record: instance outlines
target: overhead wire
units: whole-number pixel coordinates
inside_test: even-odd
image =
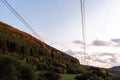
[[[86,35],[85,22],[85,0],[80,0],[81,10],[81,17],[82,27],[82,31],[83,43],[84,43],[83,46],[83,57],[81,57],[81,63],[86,64],[87,64],[86,57]]]
[[[4,5],[16,16],[18,20],[24,24],[25,27],[26,25],[26,29],[27,28],[38,38],[43,41],[43,40],[35,30],[28,24],[25,20],[13,7],[5,0],[1,0]]]

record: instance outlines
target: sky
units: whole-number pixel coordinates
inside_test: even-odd
[[[41,37],[44,42],[68,54],[77,58],[81,61],[81,56],[83,53],[82,30],[81,19],[80,4],[80,0],[7,0],[12,7],[21,15],[24,19]],[[119,66],[120,64],[120,35],[120,6],[120,0],[85,0],[85,17],[86,37],[86,44],[87,42],[86,48],[87,46],[86,52],[87,56],[86,57],[89,64],[90,65],[101,67],[108,67]],[[16,18],[14,14],[12,14],[6,6],[0,1],[0,11],[1,9],[0,16],[0,21],[4,22],[15,27],[16,28],[26,32],[34,36],[32,32],[27,28]]]

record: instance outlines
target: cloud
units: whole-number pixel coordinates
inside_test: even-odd
[[[111,39],[111,41],[115,42],[120,44],[120,39]]]
[[[37,32],[37,34],[40,36],[32,35],[35,37],[46,43],[47,43],[47,44],[52,46],[53,45],[58,43],[56,42],[49,36],[48,36],[45,34],[41,32]]]
[[[86,54],[86,59],[89,64],[89,65],[99,67],[106,67],[107,68],[115,66],[116,64],[120,64],[120,59],[119,61],[120,57],[119,59],[120,54],[118,53],[95,53],[93,52],[92,56],[91,54],[87,55]],[[78,59],[80,62],[81,64],[81,60],[82,52],[80,52],[76,51],[68,50],[64,52]]]
[[[81,45],[77,45],[72,42],[59,42],[56,44],[54,45],[59,45],[62,49],[64,51],[72,50],[73,51],[79,51],[83,50]]]
[[[107,61],[105,60],[96,58],[94,61],[96,62],[103,63],[107,63]]]
[[[99,63],[106,63],[104,59],[101,59],[101,57],[102,55],[96,53],[93,55],[88,55],[87,54],[86,59],[94,63],[96,62]],[[67,54],[72,56],[78,59],[80,62],[80,63],[84,64],[81,62],[81,57],[83,57],[83,56],[82,52],[72,51],[73,50],[68,50],[64,52],[67,53]],[[100,65],[96,65],[92,64],[95,66],[99,66]]]
[[[70,55],[74,55],[75,54],[72,50],[68,50],[64,52],[68,54]]]
[[[76,51],[68,50],[64,52],[67,53],[67,54],[72,56],[81,55],[83,53],[79,51],[80,52]]]
[[[51,40],[47,37],[49,36],[47,36],[43,33],[41,32],[37,32],[38,35],[33,35],[33,36],[42,41],[45,42]]]
[[[78,50],[79,47],[79,51],[80,50],[80,46],[78,47],[76,47],[76,45],[71,42],[65,42],[61,41],[63,42],[57,42],[50,44],[52,46],[64,52],[69,51],[66,53],[71,52],[68,50],[75,51],[73,50]]]
[[[41,32],[38,32],[38,34],[43,40],[44,41],[51,41],[51,40],[48,36]]]
[[[116,65],[119,65],[120,63],[120,53],[97,53],[93,55],[92,55],[91,60],[95,66],[96,64],[95,65],[96,61],[98,64],[103,64],[101,65],[96,65],[102,67],[107,67],[105,68],[109,67],[112,67]]]
[[[101,55],[107,56],[111,56],[115,54],[113,53],[102,53]]]
[[[79,45],[84,44],[85,44],[85,43],[79,40],[75,40],[74,42],[73,40],[73,43],[77,44],[81,44]]]
[[[117,48],[115,47],[114,46],[119,43],[119,39],[111,39],[111,41],[95,40],[93,41],[92,45],[87,46],[86,51],[86,52],[88,55],[87,54],[86,58],[90,65],[100,67],[110,67],[120,64],[120,55],[119,51],[120,53],[120,49],[118,46]],[[83,55],[82,43],[83,44],[85,44],[81,41],[79,40],[75,40],[71,42],[60,41],[62,42],[52,42],[51,46],[53,46],[58,49],[66,53],[67,54],[72,56],[76,58],[81,62],[82,62],[81,58]],[[42,34],[39,35],[43,36],[44,39],[45,37],[49,39],[46,35]]]
[[[108,46],[112,43],[104,41],[100,40],[94,40],[92,44],[92,45],[99,46]]]
[[[105,64],[106,62],[106,64],[110,62],[109,58],[110,58],[112,57],[108,55],[104,55],[104,53],[100,54],[98,53],[93,54],[95,55],[89,55],[90,58],[88,59],[91,60],[94,64],[96,62],[101,64]],[[93,64],[93,65],[97,66],[95,65],[100,66],[102,65]]]
[[[114,46],[120,47],[120,39],[119,38],[117,39],[111,39],[111,41],[115,43]]]

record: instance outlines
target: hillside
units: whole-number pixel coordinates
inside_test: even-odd
[[[77,59],[70,56],[50,46],[41,41],[26,33],[17,29],[16,29],[9,25],[2,22],[0,22],[0,45],[1,43],[0,48],[0,53],[16,55],[20,57],[20,58],[24,58],[25,59],[29,62],[31,59],[33,62],[33,64],[38,64],[39,66],[43,65],[41,66],[46,66],[46,68],[44,67],[45,69],[44,70],[51,70],[55,68],[59,72],[59,69],[56,68],[59,66],[64,70],[64,69],[66,70],[75,69],[73,68],[78,69],[80,66],[79,61]],[[50,69],[48,68],[47,67],[47,66],[51,67]],[[44,69],[40,69],[42,70]],[[60,72],[62,72],[61,70]]]
[[[108,71],[109,72],[114,75],[120,76],[120,66],[114,66],[116,67],[109,68]]]

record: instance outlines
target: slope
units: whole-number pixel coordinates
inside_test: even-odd
[[[120,66],[117,66],[107,69],[108,71],[109,72],[114,75],[119,76],[120,76]]]
[[[27,34],[27,33],[14,28],[11,26],[2,22],[0,22],[0,45],[1,43],[0,48],[0,54],[5,54],[15,56],[23,60],[24,62],[29,63],[36,66],[39,70],[46,71],[53,71],[61,73],[66,72],[70,73],[74,73],[79,72],[80,64],[78,60],[77,59],[70,56],[50,46],[39,40],[35,38],[29,34]]]

